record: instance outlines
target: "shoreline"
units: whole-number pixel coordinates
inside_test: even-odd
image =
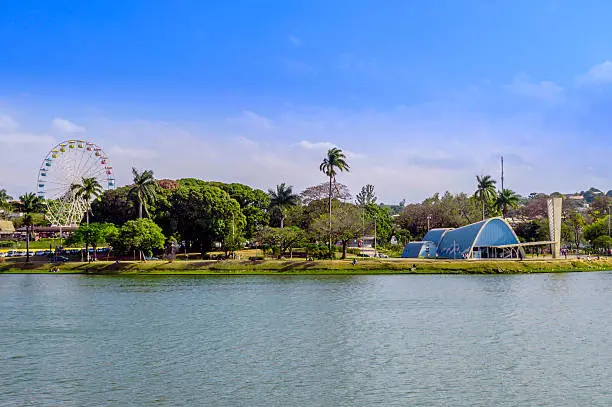
[[[7,262],[0,263],[0,274],[73,274],[96,275],[352,275],[375,274],[515,274],[612,271],[612,258],[603,258],[599,260],[574,259],[570,260],[557,259],[533,260],[499,260],[495,261],[485,260],[437,260],[415,259],[406,260],[400,259],[360,259],[356,265],[352,265],[352,260],[267,260],[261,261],[239,260],[227,260],[223,261],[203,260],[176,261],[171,263],[166,261],[151,261],[147,262],[129,261],[118,262],[100,261],[91,263],[71,262],[53,265],[47,262],[33,262],[29,263]],[[58,267],[60,272],[51,272],[52,267]]]

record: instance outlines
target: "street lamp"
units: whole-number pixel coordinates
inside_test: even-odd
[[[432,215],[431,214],[427,216],[427,229],[429,232],[430,228],[430,220],[432,219]]]

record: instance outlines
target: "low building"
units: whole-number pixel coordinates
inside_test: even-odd
[[[15,229],[13,224],[12,221],[4,220],[0,220],[0,240],[10,240],[13,236],[15,232]]]

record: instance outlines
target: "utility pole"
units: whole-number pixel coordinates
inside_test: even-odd
[[[504,163],[503,156],[501,156],[501,189],[502,193],[504,189]]]
[[[432,215],[428,215],[427,218],[427,229],[429,232],[430,228],[430,221],[432,217]]]

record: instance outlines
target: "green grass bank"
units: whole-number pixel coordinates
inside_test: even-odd
[[[316,261],[294,260],[275,260],[253,261],[246,260],[206,261],[197,260],[168,262],[164,261],[139,262],[135,261],[111,262],[100,261],[92,263],[71,262],[56,265],[59,269],[59,273],[66,274],[173,275],[269,275],[287,274],[302,275],[316,274],[320,275],[397,274],[502,274],[525,273],[580,272],[612,270],[612,257],[589,261],[585,259],[561,260],[491,261],[439,260],[362,259],[354,266],[351,260]],[[53,265],[43,261],[26,263],[22,260],[6,260],[0,263],[0,273],[49,273]]]

